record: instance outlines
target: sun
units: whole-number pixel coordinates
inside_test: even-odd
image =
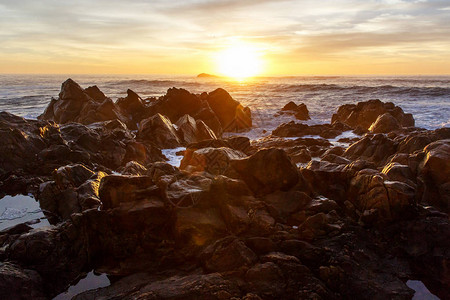
[[[216,59],[218,67],[218,72],[222,75],[233,78],[240,81],[244,80],[247,78],[258,75],[262,70],[263,62],[261,57],[261,53],[257,50],[257,48],[247,44],[235,44],[217,54]]]

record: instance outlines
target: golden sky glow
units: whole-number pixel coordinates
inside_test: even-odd
[[[148,1],[143,0],[123,1],[115,0],[79,1],[33,0],[0,0],[0,73],[120,73],[177,74],[220,73],[233,76],[271,75],[336,74],[450,74],[450,3],[446,1],[424,0],[250,0],[195,0],[173,1],[158,0]],[[236,55],[236,43],[247,46],[242,56]],[[231,75],[232,64],[237,74]]]
[[[243,80],[246,78],[260,75],[263,70],[264,61],[261,57],[262,55],[253,45],[236,42],[225,49],[217,53],[215,58],[217,65],[217,74],[234,78],[238,80]]]

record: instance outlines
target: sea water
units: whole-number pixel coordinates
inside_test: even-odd
[[[133,75],[0,75],[0,111],[6,111],[29,118],[35,118],[42,113],[52,97],[57,98],[62,84],[69,76],[84,88],[95,84],[109,97],[115,101],[117,98],[126,96],[127,89],[131,89],[138,93],[142,98],[163,96],[170,87],[184,88],[194,93],[210,92],[220,87],[226,89],[234,99],[251,108],[254,129],[244,134],[252,139],[267,135],[279,125],[295,119],[290,115],[273,116],[289,101],[307,104],[311,118],[306,124],[330,123],[332,115],[340,105],[373,99],[390,101],[399,106],[407,113],[412,113],[416,121],[416,126],[428,129],[433,129],[450,126],[450,76],[338,76],[268,77],[262,77],[240,82],[216,78],[196,78],[196,76]]]

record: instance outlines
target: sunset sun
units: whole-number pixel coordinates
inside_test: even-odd
[[[223,50],[217,54],[216,59],[218,68],[218,72],[222,75],[233,78],[237,80],[243,80],[249,77],[255,76],[261,73],[263,65],[263,61],[261,57],[261,53],[253,46],[244,44],[237,44]]]

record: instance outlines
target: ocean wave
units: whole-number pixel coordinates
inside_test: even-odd
[[[362,86],[358,85],[354,86],[349,86],[333,84],[294,84],[290,85],[282,85],[274,88],[277,92],[325,92],[323,91],[331,92],[350,92],[360,94],[384,94],[384,95],[389,94],[393,95],[400,94],[407,94],[410,96],[450,96],[450,88],[438,87],[402,87],[391,85],[369,86]]]

